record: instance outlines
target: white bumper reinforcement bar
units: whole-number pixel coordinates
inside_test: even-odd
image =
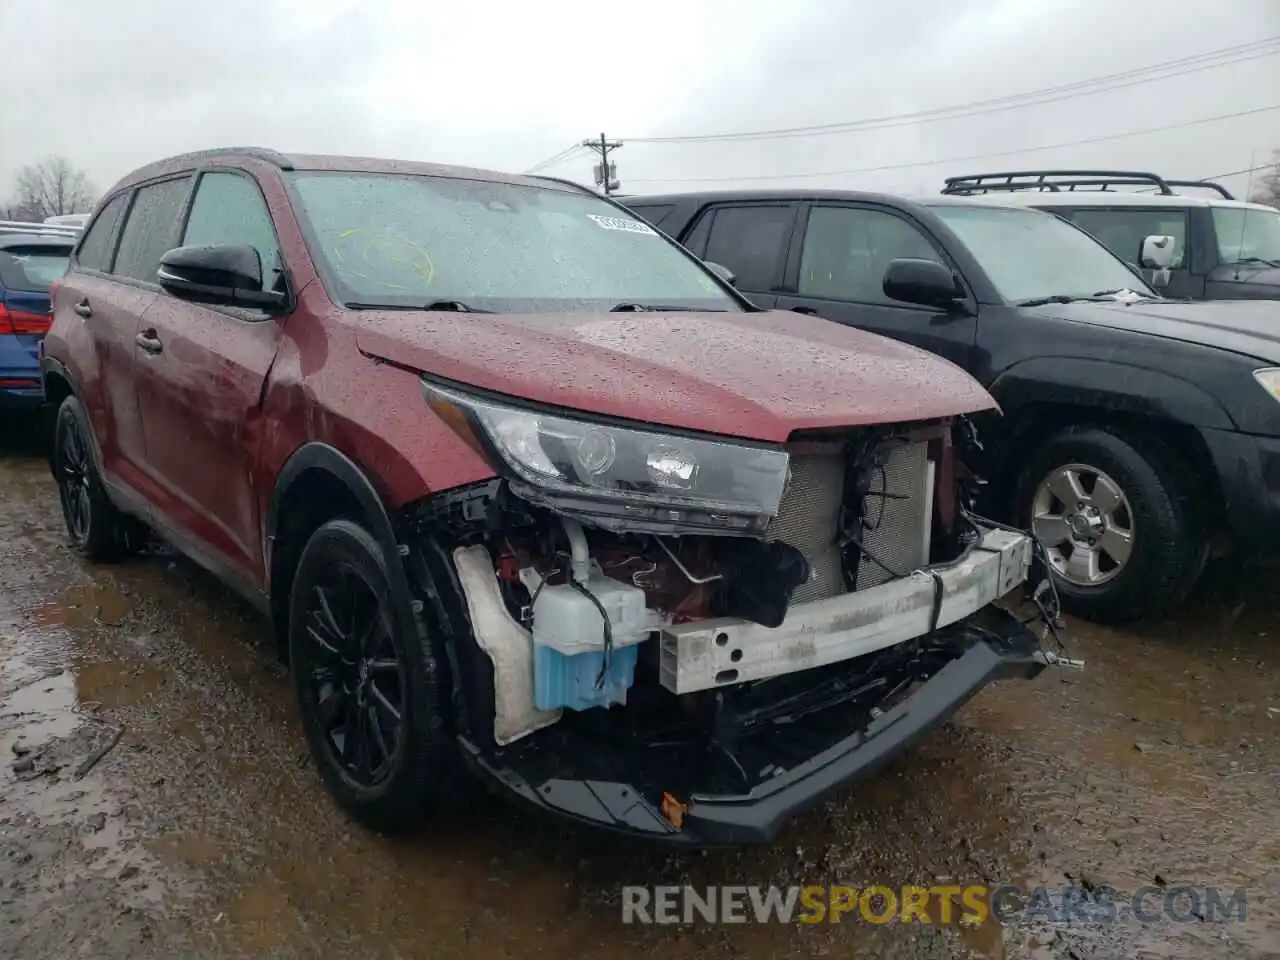
[[[666,689],[681,694],[758,680],[852,659],[928,633],[935,599],[935,581],[923,572],[868,589],[790,607],[781,626],[771,628],[747,621],[725,618],[692,622],[666,627],[661,634],[661,682]],[[1010,592],[1026,580],[1033,555],[1030,537],[998,529],[983,528],[982,540],[962,563],[937,571],[943,585],[938,627],[957,622]]]

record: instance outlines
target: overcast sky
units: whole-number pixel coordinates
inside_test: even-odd
[[[1280,43],[1267,56],[1056,102],[967,117],[824,135],[728,143],[643,144],[641,138],[764,130],[916,113],[1035,91],[1280,35],[1280,0],[784,0],[687,0],[442,3],[438,0],[228,0],[202,5],[176,0],[0,0],[5,92],[0,97],[0,199],[7,197],[18,167],[46,154],[63,153],[103,190],[130,169],[159,157],[209,146],[252,144],[296,151],[392,156],[521,171],[600,131],[629,142],[615,155],[624,193],[742,185],[857,187],[933,192],[947,174],[1050,164],[1154,169],[1169,176],[1198,177],[1263,163],[1280,144],[1280,110],[1078,146],[1036,149],[1280,105]],[[589,180],[591,158],[581,152],[544,171]],[[1244,176],[1227,181],[1243,193]]]

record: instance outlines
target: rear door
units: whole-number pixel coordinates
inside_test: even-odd
[[[782,280],[788,247],[794,230],[797,204],[788,202],[719,203],[705,208],[684,236],[683,245],[702,260],[719,264],[734,272],[736,288],[759,307],[771,308],[776,304],[778,288]]]
[[[85,358],[85,367],[76,372],[81,381],[78,385],[110,478],[142,494],[150,487],[143,467],[145,454],[135,388],[135,339],[140,319],[157,294],[153,267],[149,281],[140,260],[146,259],[146,240],[152,225],[179,216],[191,177],[178,176],[121,192],[104,205],[86,232],[74,256],[72,267],[63,281],[55,304],[59,325],[75,356]]]
[[[964,368],[971,369],[977,328],[975,317],[892,300],[883,293],[884,274],[894,259],[913,258],[934,260],[955,270],[940,246],[921,225],[896,209],[867,204],[814,204],[803,212],[798,255],[793,257],[786,284],[795,292],[784,293],[777,299],[777,307],[816,315],[916,345],[946,358]]]
[[[283,320],[252,309],[201,305],[161,293],[144,316],[139,335],[137,387],[142,413],[148,468],[161,487],[155,508],[177,531],[195,535],[197,546],[210,546],[240,570],[257,579],[262,572],[256,495],[250,480],[250,458],[256,446],[251,435],[264,386],[280,342]],[[171,245],[246,244],[258,249],[266,286],[284,282],[279,246],[266,202],[255,180],[240,171],[212,170],[201,173],[185,226]]]

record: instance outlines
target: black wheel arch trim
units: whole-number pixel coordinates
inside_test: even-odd
[[[1180,423],[1188,426],[1233,431],[1237,428],[1226,408],[1214,397],[1195,384],[1170,374],[1116,361],[1065,357],[1037,357],[1020,362],[1003,371],[988,388],[1000,405],[1008,421],[1015,420],[1020,409],[1031,403],[1043,402],[1075,405],[1107,412],[1125,413]]]
[[[41,388],[44,395],[43,405],[49,418],[45,424],[51,427],[58,412],[58,408],[49,403],[46,384],[46,378],[52,373],[67,383],[72,395],[80,404],[88,420],[89,411],[78,382],[65,364],[53,357],[43,356],[39,362]],[[91,421],[88,421],[88,443],[95,468],[105,484],[107,478],[102,453]],[[52,456],[49,456],[50,471],[54,471]]]
[[[344,485],[358,502],[370,532],[385,552],[391,588],[402,602],[401,609],[412,610],[412,595],[403,563],[400,558],[400,543],[390,516],[382,497],[363,469],[352,459],[334,447],[318,441],[306,443],[293,453],[280,471],[269,500],[264,531],[265,565],[270,590],[275,539],[278,531],[280,504],[293,483],[309,470],[316,469],[326,472]]]
[[[314,440],[296,450],[281,469],[269,500],[264,529],[265,566],[268,580],[268,605],[275,608],[277,598],[288,604],[288,597],[275,598],[272,572],[274,547],[279,522],[279,507],[289,487],[310,469],[322,470],[344,485],[360,506],[369,532],[383,550],[389,587],[404,636],[416,635],[426,652],[426,667],[433,683],[439,682],[436,653],[432,650],[424,615],[424,605],[410,583],[410,567],[418,558],[398,536],[397,528],[383,498],[367,474],[356,461],[334,447]],[[465,709],[457,692],[446,691],[444,695],[460,711]],[[443,638],[447,654],[451,660],[455,659],[451,638]],[[419,584],[424,591],[430,584]]]

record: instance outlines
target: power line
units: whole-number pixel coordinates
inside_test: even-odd
[[[1243,175],[1270,169],[1276,167],[1278,163],[1270,163],[1243,169],[1213,174],[1198,179],[1202,180],[1215,180],[1232,176]]]
[[[583,149],[582,143],[574,143],[552,156],[547,158],[531,167],[525,171],[526,175],[536,173],[551,166],[555,165],[568,159]]]
[[[882,172],[1001,158],[1048,150],[1086,145],[1159,133],[1280,110],[1280,103],[1269,106],[1128,132],[991,153],[836,170],[764,175],[667,178],[636,178],[633,183],[711,183],[816,178],[854,174]]]
[[[694,143],[727,142],[815,136],[960,118],[1043,104],[1161,80],[1250,60],[1273,56],[1280,51],[1279,35],[1196,55],[1062,85],[953,106],[865,119],[795,127],[718,134],[647,137],[626,137],[628,141],[638,143]]]

